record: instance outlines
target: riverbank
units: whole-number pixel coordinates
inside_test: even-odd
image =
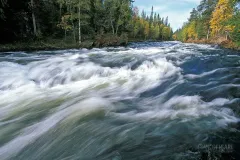
[[[95,38],[97,39],[91,40],[84,40],[80,45],[77,43],[71,40],[52,39],[45,39],[32,41],[18,42],[7,44],[0,44],[0,52],[20,51],[28,51],[47,50],[54,50],[73,49],[78,49],[85,48],[90,49],[95,47],[98,48],[116,46],[123,46],[127,45],[129,41],[127,37],[123,35],[123,36],[116,37],[118,36],[99,36]]]
[[[108,47],[125,46],[131,42],[143,42],[146,40],[136,39],[130,39],[122,37],[110,37],[112,38],[106,37],[98,37],[98,39],[94,40],[87,40],[83,41],[80,45],[71,41],[72,42],[67,42],[63,40],[55,39],[41,40],[25,42],[17,42],[9,44],[0,44],[0,52],[22,51],[30,51],[49,50],[56,50],[71,49],[75,49],[88,48],[86,49],[99,48]],[[236,43],[229,40],[225,40],[225,39],[220,38],[218,39],[213,39],[205,40],[207,39],[195,40],[189,39],[189,40],[184,43],[208,44],[217,45],[223,48],[231,49],[240,51],[240,43]]]
[[[222,38],[208,39],[210,40],[205,39],[197,40],[190,39],[186,41],[186,43],[190,43],[203,44],[212,44],[217,45],[223,48],[236,50],[240,50],[240,42],[234,42],[230,40],[226,40],[225,38],[221,37]]]

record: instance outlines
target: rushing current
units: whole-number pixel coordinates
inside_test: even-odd
[[[177,42],[147,42],[143,43],[133,43],[126,47],[95,49],[25,52],[14,52],[0,53],[0,160],[145,160],[198,159],[209,145],[228,145],[228,151],[216,148],[217,155],[226,152],[234,157],[239,156],[240,145],[240,52],[223,49],[216,46],[188,44]]]

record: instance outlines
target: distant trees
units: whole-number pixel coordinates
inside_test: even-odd
[[[227,39],[231,38],[230,39],[234,41],[240,41],[240,16],[239,9],[240,8],[236,7],[239,2],[239,0],[202,0],[200,4],[197,8],[197,10],[193,9],[190,15],[188,22],[184,24],[182,28],[178,30],[174,33],[174,39],[183,41],[192,40],[199,40],[213,38],[220,37],[224,37]]]
[[[172,37],[172,30],[169,23],[168,22],[168,17],[164,22],[164,18],[161,18],[159,14],[155,13],[154,12],[154,8],[152,7],[151,13],[149,18],[143,10],[141,16],[139,16],[137,7],[133,10],[135,10],[134,14],[133,23],[133,32],[132,34],[134,38],[142,39],[143,37],[146,41],[146,39],[159,40],[170,40]],[[165,24],[167,23],[168,25]]]
[[[133,0],[47,0],[30,0],[26,1],[4,0],[0,0],[0,36],[9,38],[8,41],[0,39],[1,42],[11,42],[21,40],[48,38],[62,38],[66,41],[78,44],[85,40],[93,40],[97,37],[101,36],[105,37],[109,35],[115,37],[119,37],[122,35],[125,37],[141,39],[168,40],[172,37],[172,30],[168,22],[168,18],[161,18],[158,13],[154,13],[154,7],[152,7],[152,11],[150,15],[148,15],[143,11],[141,15],[139,15],[139,10],[135,7],[133,7]]]

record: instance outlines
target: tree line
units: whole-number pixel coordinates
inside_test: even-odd
[[[239,44],[240,40],[240,19],[239,0],[202,0],[196,10],[195,7],[190,14],[189,21],[184,24],[182,28],[178,29],[173,36],[174,39],[186,42],[186,41],[203,40],[216,39],[220,39],[230,40]]]
[[[153,7],[152,10],[151,15],[147,15],[144,10],[140,16],[137,8],[133,6],[133,0],[23,0],[19,1],[13,0],[0,0],[0,37],[1,35],[0,43],[11,43],[21,41],[29,41],[42,40],[47,38],[60,39],[64,41],[73,43],[80,44],[84,41],[89,40],[99,41],[108,39],[108,41],[119,41],[119,39],[123,39],[154,40],[170,40],[173,33],[167,18],[161,18],[160,15],[154,12]]]
[[[149,17],[144,10],[142,12],[140,17],[138,8],[134,8],[133,21],[133,27],[131,35],[131,37],[143,39],[161,40],[162,41],[167,40],[171,40],[173,33],[171,26],[170,28],[170,24],[168,21],[168,17],[164,18],[165,17],[161,18],[159,14],[155,13],[154,12],[154,8],[152,7],[151,13]]]

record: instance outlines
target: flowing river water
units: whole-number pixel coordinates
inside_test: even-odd
[[[223,49],[214,46],[206,45],[186,44],[178,42],[146,42],[144,43],[134,43],[126,47],[94,49],[28,52],[16,52],[0,53],[0,160],[7,160],[146,160],[197,159],[210,154],[210,149],[215,149],[214,156],[220,157],[225,154],[229,157],[239,157],[240,143],[240,58],[239,52]]]

